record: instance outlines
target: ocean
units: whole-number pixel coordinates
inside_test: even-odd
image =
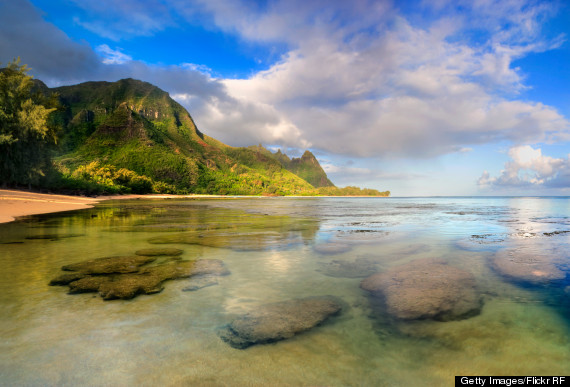
[[[102,202],[92,209],[26,217],[0,226],[0,385],[45,386],[109,385],[134,386],[453,386],[455,375],[570,375],[570,197],[447,197],[391,198],[256,198],[123,200]],[[49,286],[50,281],[63,273],[62,266],[103,257],[131,256],[143,249],[180,249],[181,256],[157,256],[151,267],[192,260],[219,260],[231,274],[212,278],[188,292],[193,277],[164,281],[161,293],[141,294],[129,300],[104,300],[97,292],[70,294],[68,286]],[[316,326],[287,339],[238,349],[221,339],[220,330],[242,315],[263,309],[268,304],[317,296],[332,296],[342,304],[342,310]],[[443,266],[470,279],[457,282],[454,277],[444,278],[446,289],[429,284],[407,297],[424,278],[405,278],[408,268],[425,267],[426,276]],[[374,293],[361,288],[362,281],[378,273],[388,273],[398,287]],[[457,300],[466,285],[476,301],[467,314],[442,311]],[[424,308],[421,315],[403,315],[404,308]]]

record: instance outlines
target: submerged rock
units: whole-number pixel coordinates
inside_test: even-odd
[[[515,250],[503,250],[496,253],[490,262],[492,268],[500,274],[516,281],[525,282],[537,285],[547,283],[551,281],[562,280],[566,277],[566,273],[559,268],[555,263],[556,257],[549,254],[542,254],[530,251],[525,251],[525,249],[519,249]]]
[[[445,261],[432,259],[420,259],[403,265],[392,268],[385,272],[372,275],[361,282],[361,288],[371,293],[373,297],[380,297],[384,300],[388,313],[397,318],[406,320],[421,319],[432,319],[442,321],[466,318],[478,314],[482,305],[481,299],[476,290],[476,283],[474,277],[468,272],[446,264]]]
[[[134,253],[137,255],[144,256],[178,256],[182,254],[184,250],[173,248],[147,248],[149,249],[144,249],[138,250]]]
[[[485,250],[491,249],[496,247],[507,239],[508,236],[505,234],[479,234],[475,235],[471,235],[469,238],[461,239],[456,242],[456,246],[464,250],[474,251]]]
[[[156,275],[144,274],[127,274],[113,277],[108,281],[102,282],[96,291],[98,291],[100,295],[104,300],[123,299],[131,299],[140,294],[151,294],[161,292],[163,288],[162,284],[166,279]]]
[[[103,276],[86,276],[80,279],[69,283],[70,293],[71,294],[97,292],[103,284],[111,281],[113,277]]]
[[[189,280],[190,285],[182,289],[182,291],[195,291],[207,287],[217,285],[218,281],[217,276],[207,275],[208,276],[191,277]]]
[[[191,283],[186,287],[181,290],[184,291],[193,291],[210,286],[217,285],[218,281],[217,277],[229,275],[230,271],[225,266],[221,260],[197,260],[193,268],[193,274],[189,281]]]
[[[328,276],[334,277],[355,278],[362,278],[376,272],[379,266],[373,260],[366,258],[357,258],[353,261],[334,260],[330,262],[323,263],[319,263],[320,268],[316,270]]]
[[[140,267],[145,264],[154,261],[154,257],[135,256],[133,257],[111,257],[87,261],[62,267],[66,270],[76,270],[76,272],[61,275],[51,281],[49,285],[69,285],[70,294],[92,292],[98,292],[104,300],[121,299],[130,299],[140,294],[150,294],[157,293],[163,290],[162,283],[166,281],[194,276],[213,275],[226,275],[230,273],[220,260],[172,261],[161,265]]]
[[[295,241],[300,242],[285,233],[270,230],[262,231],[236,232],[230,231],[226,232],[213,230],[215,231],[194,232],[190,232],[151,238],[147,241],[152,244],[187,244],[230,249],[240,251],[257,251],[264,250],[270,247],[278,247]]]
[[[196,276],[210,275],[221,276],[225,276],[231,274],[229,270],[224,265],[223,261],[215,259],[201,259],[196,261],[193,269],[193,275]]]
[[[139,256],[135,255],[136,256],[116,256],[100,258],[81,262],[69,265],[63,266],[61,270],[68,271],[75,271],[87,274],[102,274],[125,273],[131,273],[139,271],[139,267],[155,260],[154,257]]]
[[[340,312],[342,308],[340,300],[332,296],[319,296],[285,301],[264,305],[253,311],[237,318],[219,331],[219,337],[234,348],[243,349],[253,345],[270,343],[290,338],[297,334],[308,330],[318,325],[331,316]]]
[[[63,274],[51,280],[49,284],[50,286],[59,285],[67,285],[72,282],[76,281],[85,277],[89,275],[84,273],[79,272],[75,272],[73,273],[69,273]]]
[[[317,253],[329,255],[341,254],[349,251],[353,248],[349,245],[344,243],[334,242],[330,242],[326,243],[316,244],[313,248]]]

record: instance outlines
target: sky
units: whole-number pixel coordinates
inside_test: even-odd
[[[397,1],[329,0],[0,0],[0,66],[18,57],[32,69],[30,73],[51,87],[98,80],[113,81],[130,77],[155,84],[188,109],[200,131],[231,146],[263,145],[273,150],[279,149],[297,158],[307,149],[313,151],[335,186],[353,185],[390,191],[395,196],[476,195],[570,195],[570,2],[525,0],[412,0]]]

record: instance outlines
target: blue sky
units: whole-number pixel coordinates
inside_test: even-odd
[[[298,156],[306,149],[313,150],[336,186],[355,185],[392,191],[393,195],[570,195],[570,5],[563,1],[487,0],[348,1],[129,0],[0,0],[0,63],[5,63],[18,56],[32,68],[32,74],[52,87],[92,80],[114,81],[129,76],[156,84],[188,109],[201,131],[232,146],[260,144]]]

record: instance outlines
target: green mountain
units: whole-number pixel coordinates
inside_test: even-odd
[[[308,182],[316,188],[325,187],[334,187],[334,185],[328,178],[325,172],[316,158],[310,151],[306,150],[301,158],[290,158],[279,150],[275,153],[272,153],[260,145],[250,147],[250,149],[260,152],[277,161],[286,169]]]
[[[44,93],[57,93],[61,107],[51,118],[62,130],[59,137],[60,152],[56,158],[56,164],[65,177],[62,186],[106,192],[145,192],[227,194],[243,195],[254,194],[299,195],[319,195],[319,187],[335,188],[312,153],[308,151],[300,158],[291,159],[280,152],[273,153],[261,146],[245,148],[228,146],[200,132],[189,113],[166,92],[148,83],[132,79],[124,79],[116,82],[88,82],[76,85],[48,89],[40,82],[36,82],[35,88]]]

